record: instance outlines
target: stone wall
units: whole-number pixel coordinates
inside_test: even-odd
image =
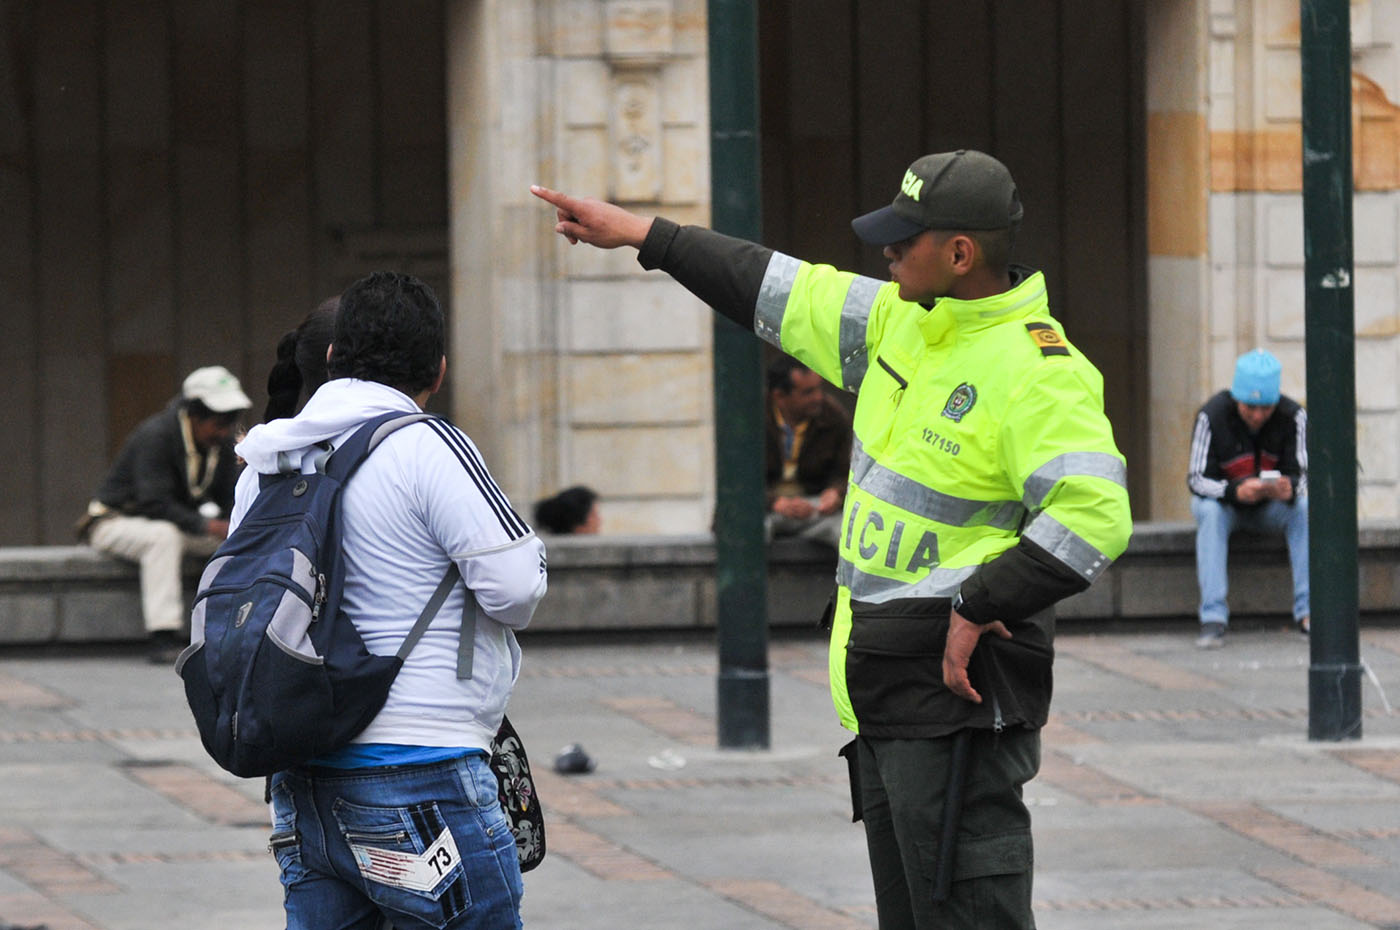
[[[530,626],[532,632],[561,633],[714,629],[717,623],[714,543],[708,533],[663,537],[561,537],[547,540],[550,568],[549,591]],[[0,548],[0,645],[136,641],[143,637],[136,568],[83,547]],[[1183,523],[1138,523],[1128,550],[1090,589],[1061,603],[1057,612],[1063,620],[1107,625],[1172,620],[1189,629],[1195,620],[1194,527]],[[833,589],[834,553],[818,544],[782,539],[769,547],[768,608],[770,626],[796,629],[814,627]],[[1286,624],[1292,611],[1289,571],[1282,538],[1237,536],[1232,542],[1230,607],[1236,621]],[[1360,607],[1366,622],[1390,622],[1400,615],[1400,521],[1364,523],[1358,552]],[[194,560],[186,564],[186,589],[192,592],[202,566]]]

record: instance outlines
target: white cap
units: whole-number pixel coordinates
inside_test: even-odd
[[[198,400],[213,413],[224,413],[250,409],[253,403],[242,390],[240,381],[223,366],[208,366],[197,369],[185,379],[182,389],[183,397],[187,400]]]

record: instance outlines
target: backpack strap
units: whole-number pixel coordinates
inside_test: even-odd
[[[334,451],[334,447],[328,440],[314,444],[318,450],[313,460],[314,468],[317,473],[324,473],[326,461]],[[278,451],[276,459],[278,475],[294,475],[299,473],[299,468],[297,464],[292,462],[291,458],[287,451]]]
[[[324,469],[325,473],[342,482],[348,481],[368,455],[373,452],[382,441],[398,429],[421,421],[440,418],[424,412],[414,413],[402,413],[394,411],[382,414],[367,421],[327,458],[318,462],[318,471]]]
[[[313,466],[316,473],[325,475],[327,462],[335,450],[334,446],[328,441],[326,441],[318,444],[318,450],[314,456],[313,461]]]
[[[465,592],[462,621],[459,633],[459,642],[457,666],[457,679],[462,680],[471,680],[474,661],[474,641],[477,625],[479,604],[474,593],[468,587]]]
[[[451,563],[396,654],[401,661],[405,659],[425,633],[432,620],[461,577],[456,563]],[[457,666],[457,679],[466,680],[471,679],[474,660],[474,640],[477,624],[478,603],[472,590],[466,589],[459,638]]]

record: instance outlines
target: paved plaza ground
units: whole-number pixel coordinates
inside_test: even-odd
[[[1057,689],[1040,775],[1025,792],[1035,817],[1037,919],[1041,930],[1255,930],[1400,928],[1400,718],[1385,702],[1400,704],[1400,627],[1363,628],[1362,656],[1376,680],[1363,683],[1364,739],[1337,744],[1307,741],[1309,646],[1280,622],[1233,632],[1225,650],[1198,652],[1192,623],[1110,634],[1072,626],[1058,638]],[[548,820],[549,858],[526,878],[525,925],[532,930],[679,928],[686,930],[859,930],[876,926],[862,831],[851,823],[844,764],[835,754],[847,737],[834,721],[825,685],[825,646],[819,638],[787,635],[771,642],[772,747],[765,751],[719,751],[715,744],[715,643],[704,637],[531,638],[525,635],[526,665],[510,711],[533,756]],[[284,926],[260,783],[228,777],[207,760],[193,731],[177,676],[128,649],[0,652],[0,923],[54,930],[222,930]],[[577,741],[598,761],[595,773],[565,778],[548,770],[555,751]]]

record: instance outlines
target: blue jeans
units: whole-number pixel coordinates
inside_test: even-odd
[[[1310,616],[1308,541],[1308,504],[1306,494],[1291,504],[1279,501],[1270,501],[1258,507],[1235,507],[1214,499],[1191,496],[1191,508],[1197,522],[1196,553],[1197,574],[1201,597],[1199,612],[1201,622],[1228,623],[1229,612],[1227,607],[1229,537],[1234,531],[1243,530],[1258,533],[1281,532],[1285,536],[1291,565],[1293,584],[1293,617],[1295,621]]]
[[[301,768],[275,774],[272,785],[274,826],[271,844],[281,871],[288,930],[376,930],[391,923],[395,929],[518,930],[523,885],[513,835],[497,798],[498,784],[483,755],[473,754],[440,763],[345,770]]]

